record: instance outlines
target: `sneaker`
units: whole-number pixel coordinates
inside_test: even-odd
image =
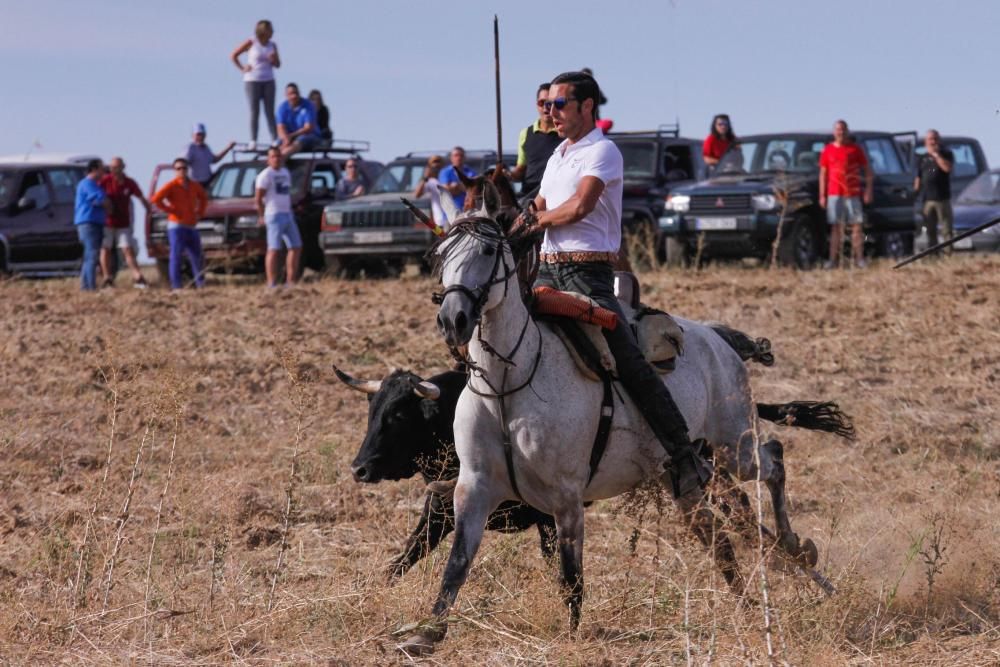
[[[861,269],[863,269],[867,267],[867,262],[863,259],[859,260],[855,263],[856,268]]]
[[[835,263],[831,260],[826,260],[823,265],[823,269],[827,270],[831,270],[835,268]]]
[[[134,281],[133,286],[136,289],[147,289],[148,285],[144,277],[140,277]]]

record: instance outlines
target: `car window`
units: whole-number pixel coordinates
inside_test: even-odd
[[[209,195],[213,198],[226,198],[234,196],[236,189],[236,182],[241,170],[240,166],[225,166],[218,171],[211,185]]]
[[[333,192],[337,181],[336,175],[332,164],[328,163],[324,163],[315,165],[310,178],[309,192],[314,196],[326,196]]]
[[[665,180],[669,182],[694,179],[694,169],[691,157],[691,147],[687,145],[671,145],[665,147],[663,153],[663,172],[665,176]]]
[[[13,190],[16,186],[16,172],[0,172],[0,207],[6,206],[13,197]]]
[[[237,189],[232,196],[243,198],[253,197],[255,194],[255,180],[260,171],[263,169],[263,165],[247,165],[243,170],[239,177]]]
[[[953,177],[969,177],[974,176],[980,172],[975,150],[974,145],[968,142],[949,142],[945,145],[953,152],[955,160],[953,170],[951,173]],[[921,143],[915,150],[916,156],[922,156],[927,154],[925,145]]]
[[[880,175],[891,175],[904,173],[899,159],[895,147],[895,142],[887,138],[868,138],[863,140],[863,145],[873,172]]]
[[[396,164],[388,166],[379,176],[372,188],[372,192],[377,193],[385,193],[402,192],[403,189],[401,184],[406,177],[407,165]]]
[[[83,176],[81,169],[52,169],[47,172],[52,186],[54,200],[55,204],[71,204],[75,203],[75,193],[76,187]]]
[[[993,204],[1000,203],[1000,172],[985,172],[973,180],[962,192],[958,198],[957,203],[969,205],[982,204]]]
[[[40,209],[46,208],[51,204],[51,200],[48,187],[41,171],[27,171],[23,176],[18,196],[18,201],[24,198],[34,200],[35,204],[35,208]]]
[[[623,157],[624,179],[635,178],[652,177],[656,174],[657,144],[653,142],[624,141],[617,145]]]

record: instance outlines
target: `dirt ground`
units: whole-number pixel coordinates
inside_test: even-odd
[[[406,664],[395,652],[393,631],[428,614],[451,540],[393,586],[383,571],[418,517],[424,488],[417,480],[371,486],[355,483],[348,468],[365,431],[367,402],[333,378],[332,362],[362,376],[379,377],[395,366],[427,375],[447,368],[451,361],[435,330],[430,278],[373,281],[318,280],[292,290],[267,292],[259,283],[211,284],[207,290],[173,295],[161,289],[80,294],[72,280],[2,282],[0,293],[0,664]],[[560,664],[565,665],[768,664],[829,665],[889,664],[1000,665],[1000,419],[1000,258],[963,257],[893,270],[883,263],[864,271],[794,272],[735,266],[643,274],[646,302],[691,318],[719,320],[773,342],[777,364],[752,369],[757,400],[829,399],[837,401],[856,421],[856,442],[779,426],[772,429],[784,442],[793,525],[819,545],[821,569],[839,589],[831,599],[802,576],[778,567],[765,569],[770,605],[740,605],[669,504],[616,499],[596,503],[586,512],[586,595],[581,632],[571,638],[556,579],[557,565],[541,559],[536,533],[488,535],[453,613],[449,635],[426,664]],[[743,569],[760,598],[758,547],[750,540],[738,544]]]

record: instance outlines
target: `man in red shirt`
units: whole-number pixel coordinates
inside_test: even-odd
[[[131,200],[133,196],[139,198],[146,210],[147,224],[150,216],[150,206],[136,182],[124,173],[125,163],[121,157],[114,157],[110,163],[110,172],[102,177],[99,183],[111,205],[111,211],[107,216],[100,258],[105,287],[113,287],[114,277],[111,270],[112,251],[116,247],[121,249],[134,278],[134,287],[144,289],[147,285],[136,261],[134,236],[132,231]]]
[[[845,223],[851,225],[851,242],[854,264],[860,268],[864,268],[862,226],[864,218],[860,173],[864,174],[863,202],[870,205],[873,194],[873,174],[865,154],[850,136],[846,120],[837,120],[833,129],[834,141],[825,147],[820,157],[819,188],[819,204],[826,208],[828,221],[831,226],[829,258],[824,268],[833,268],[841,255]]]

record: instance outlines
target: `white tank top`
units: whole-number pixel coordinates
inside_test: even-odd
[[[247,54],[248,58],[248,65],[252,68],[250,72],[244,73],[243,81],[269,81],[274,80],[273,68],[270,59],[271,55],[275,52],[275,45],[273,41],[269,41],[266,46],[261,44],[257,38],[253,38],[250,48]]]

